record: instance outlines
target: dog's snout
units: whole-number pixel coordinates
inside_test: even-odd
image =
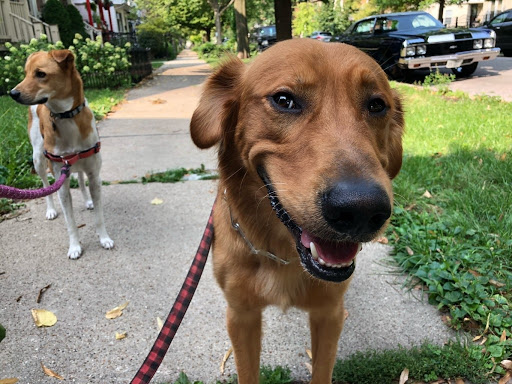
[[[382,227],[391,214],[391,206],[389,197],[385,190],[378,184],[364,180],[346,181],[338,182],[323,194],[322,203],[322,213],[325,219],[330,226],[337,231],[358,238],[373,234]]]
[[[17,89],[12,89],[9,94],[10,94],[10,95],[14,100],[18,100],[19,99],[21,95],[20,91],[16,90]]]

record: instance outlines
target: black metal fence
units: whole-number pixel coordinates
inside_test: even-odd
[[[118,71],[108,74],[87,73],[81,75],[85,88],[110,88],[129,85],[130,84],[140,82],[145,77],[152,73],[151,54],[149,49],[137,47],[132,47],[129,52],[129,54],[131,65],[129,69],[125,71]]]

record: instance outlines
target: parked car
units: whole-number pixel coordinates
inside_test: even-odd
[[[277,42],[276,29],[275,25],[271,25],[269,26],[265,26],[256,28],[254,34],[256,41],[258,45],[258,50],[262,51]]]
[[[331,40],[332,36],[332,35],[330,32],[314,31],[310,37],[310,38],[318,40],[327,42]]]
[[[402,79],[408,76],[413,70],[440,68],[450,68],[457,77],[468,77],[476,70],[478,62],[495,59],[499,54],[501,49],[495,47],[496,34],[493,30],[472,28],[468,29],[447,29],[437,19],[425,12],[403,12],[399,13],[385,14],[369,16],[351,25],[344,34],[330,40],[347,43],[357,47],[373,57],[392,78]]]
[[[496,34],[496,46],[500,48],[502,53],[506,56],[512,56],[512,8],[497,15],[489,21],[484,24],[484,28],[492,29]]]

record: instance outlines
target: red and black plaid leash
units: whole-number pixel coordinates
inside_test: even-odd
[[[150,382],[160,365],[179,327],[191,301],[200,279],[207,259],[213,235],[213,214],[214,206],[210,214],[208,222],[195,257],[186,278],[171,310],[152,348],[141,367],[131,382],[131,384],[146,384]]]

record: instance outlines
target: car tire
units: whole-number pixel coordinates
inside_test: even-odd
[[[451,69],[457,78],[463,78],[471,76],[475,71],[477,69],[478,63],[479,62],[476,62],[471,64]]]

